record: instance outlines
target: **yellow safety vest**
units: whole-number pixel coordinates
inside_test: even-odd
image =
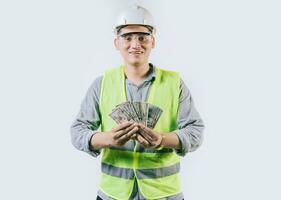
[[[102,149],[102,173],[100,186],[100,190],[110,197],[119,200],[128,200],[132,192],[135,179],[143,196],[148,199],[157,199],[175,195],[181,192],[179,175],[180,163],[180,157],[175,153],[173,149],[168,149],[156,150],[141,148],[141,145],[130,141],[124,146],[119,148],[115,147]],[[154,129],[159,132],[171,132],[177,129],[177,116],[178,112],[180,79],[178,73],[156,68],[156,77],[150,88],[148,102],[161,108],[163,112]],[[104,132],[111,130],[117,124],[108,115],[116,105],[127,101],[125,83],[124,65],[119,67],[109,70],[104,73],[101,89],[100,100],[101,122],[101,131]]]

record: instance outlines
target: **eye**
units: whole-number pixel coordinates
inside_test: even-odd
[[[138,38],[138,40],[142,42],[145,41],[145,35],[139,35]]]
[[[131,42],[130,41],[132,40],[132,36],[131,35],[127,35],[123,37],[125,41]]]

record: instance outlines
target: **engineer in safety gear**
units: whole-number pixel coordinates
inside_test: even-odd
[[[76,148],[87,153],[93,157],[101,156],[101,162],[100,183],[96,198],[104,200],[141,200],[145,199],[170,200],[180,200],[184,199],[180,184],[180,161],[183,156],[196,150],[202,144],[204,124],[195,106],[190,91],[177,72],[162,69],[149,62],[149,56],[155,45],[155,39],[156,28],[151,13],[143,7],[137,5],[127,9],[121,13],[114,28],[115,35],[114,44],[116,49],[120,52],[123,62],[117,67],[105,71],[103,75],[96,77],[82,102],[80,110],[71,127],[71,141]],[[116,123],[109,115],[115,107],[127,101],[132,102],[146,102],[158,107],[163,111],[155,127],[151,128],[141,123],[132,120]]]

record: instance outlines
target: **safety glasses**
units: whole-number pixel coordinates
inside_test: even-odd
[[[150,42],[152,38],[152,34],[151,33],[143,32],[128,32],[130,33],[126,33],[118,35],[118,37],[123,43],[127,44],[131,42],[135,39],[137,39],[138,42],[142,43],[146,43]]]

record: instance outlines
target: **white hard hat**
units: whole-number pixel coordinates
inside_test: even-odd
[[[151,31],[155,31],[155,27],[151,13],[146,9],[138,5],[135,5],[126,10],[121,13],[118,18],[114,28],[116,33],[120,27],[128,25],[141,25],[150,27]]]

